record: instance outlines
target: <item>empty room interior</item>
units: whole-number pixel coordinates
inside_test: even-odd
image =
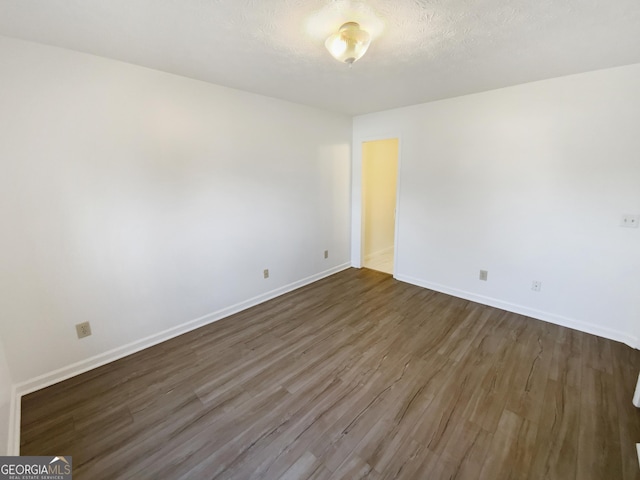
[[[0,455],[65,458],[76,479],[599,479],[640,479],[640,6],[638,0],[528,1],[237,0],[0,1]]]

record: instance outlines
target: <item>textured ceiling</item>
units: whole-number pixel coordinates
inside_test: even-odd
[[[366,113],[574,73],[640,62],[640,0],[397,0],[393,1],[299,0],[0,0],[0,34],[86,52],[206,81],[349,114]],[[324,48],[324,38],[348,20],[355,20],[371,30],[375,37],[366,55],[350,69],[331,58]]]

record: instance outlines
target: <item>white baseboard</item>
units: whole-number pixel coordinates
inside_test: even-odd
[[[39,376],[13,386],[10,410],[8,449],[8,455],[19,455],[21,414],[21,396],[28,394],[122,358],[219,320],[257,305],[347,269],[351,267],[351,263],[345,263],[332,268],[236,304],[136,341]]]
[[[624,343],[629,346],[636,349],[640,349],[640,344],[639,339],[624,332],[608,328],[582,321],[534,309],[520,305],[507,302],[494,298],[480,295],[435,283],[430,282],[404,275],[395,275],[397,280],[457,297],[522,315],[595,335]]]
[[[21,395],[18,394],[16,385],[12,386],[9,414],[8,434],[7,451],[4,455],[15,456],[19,455],[20,437],[21,410],[20,405]]]

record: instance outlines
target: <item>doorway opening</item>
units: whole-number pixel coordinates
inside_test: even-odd
[[[391,274],[394,273],[396,214],[399,142],[397,138],[362,142],[362,263],[364,267]]]

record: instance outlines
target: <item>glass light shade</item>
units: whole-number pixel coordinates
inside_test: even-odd
[[[338,32],[328,37],[325,43],[327,49],[336,60],[352,65],[351,64],[361,58],[367,50],[370,44],[371,39],[370,34],[366,31],[361,29],[358,23],[354,22],[349,22],[342,25]]]

